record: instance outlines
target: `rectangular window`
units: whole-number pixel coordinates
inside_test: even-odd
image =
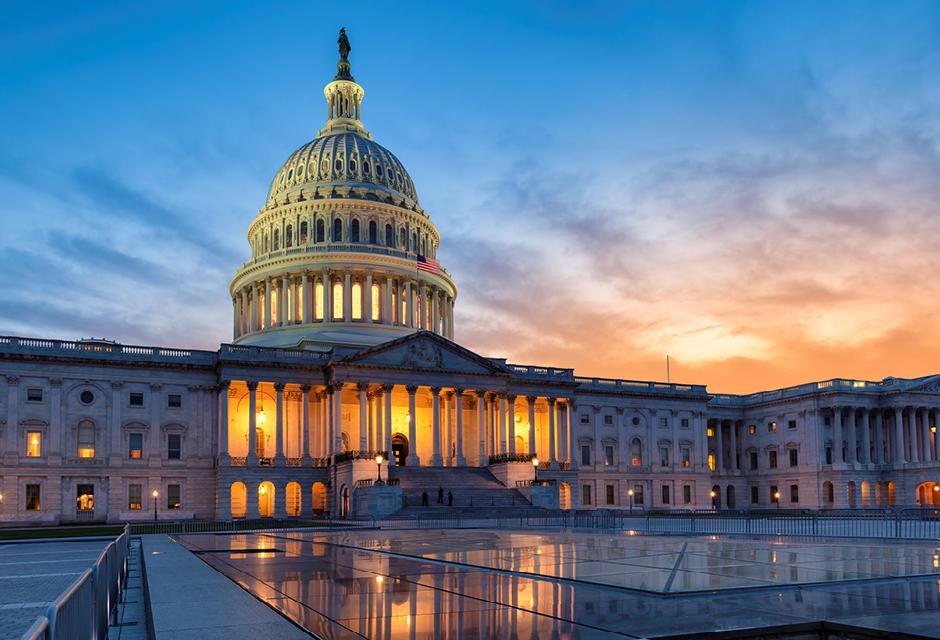
[[[604,447],[605,455],[605,465],[610,466],[614,465],[614,447],[611,445],[607,445]]]
[[[584,466],[589,466],[591,463],[591,447],[588,445],[581,445],[581,464]]]
[[[77,453],[78,457],[83,458],[95,458],[95,433],[94,426],[87,424],[80,424],[78,430]]]
[[[756,451],[749,452],[750,468],[752,470],[758,469],[758,452]]]
[[[708,453],[708,467],[710,471],[715,471],[716,467],[716,458],[714,453]]]
[[[142,449],[143,435],[139,433],[131,433],[129,436],[129,458],[134,459],[140,459],[142,456]]]
[[[662,467],[669,467],[669,447],[659,447],[660,457],[660,462]]]
[[[663,417],[659,418],[659,423],[660,427],[668,427],[668,417]]]
[[[756,425],[752,424],[748,426],[748,433],[753,436],[756,432]]]
[[[27,431],[27,446],[26,457],[39,457],[43,454],[41,453],[42,445],[42,435],[40,431]]]
[[[39,484],[27,484],[25,494],[26,499],[25,508],[28,511],[41,511],[41,492]]]
[[[768,465],[770,469],[777,469],[777,450],[772,450],[768,452]]]
[[[588,414],[582,413],[580,415],[580,423],[583,424],[589,424],[590,422],[590,417]]]
[[[167,439],[167,458],[171,460],[177,460],[181,459],[181,434],[168,434]]]
[[[644,505],[644,490],[643,485],[639,484],[634,486],[634,497],[633,495],[634,504],[639,505]]]
[[[777,428],[777,423],[774,421],[770,421],[767,425],[768,432],[775,432]]]
[[[794,420],[789,420],[788,423],[788,429],[796,429],[797,425],[796,421]]]
[[[42,402],[43,398],[43,389],[39,388],[28,388],[27,391],[27,398],[26,398],[28,402]]]
[[[710,438],[715,436],[713,427],[708,427],[706,430],[706,436]]]
[[[779,496],[778,487],[775,485],[771,485],[770,490],[771,503],[779,503]]]
[[[794,484],[790,486],[790,503],[799,503],[799,496],[798,485]]]
[[[181,486],[178,484],[171,484],[167,486],[167,509],[174,510],[179,510],[181,507]]]
[[[76,510],[85,512],[94,511],[94,484],[78,484],[76,490]]]
[[[613,416],[611,415],[604,415],[604,424],[607,425],[613,425]]]
[[[682,418],[680,424],[682,428],[688,428],[689,426],[689,419],[687,418]]]
[[[608,484],[606,487],[606,505],[615,505],[615,489],[614,485]]]
[[[831,447],[826,447],[825,452],[825,456],[826,464],[831,466],[833,458],[832,449]]]
[[[683,498],[684,504],[691,504],[692,500],[692,494],[690,485],[683,485]]]
[[[129,392],[129,405],[133,407],[144,407],[144,396],[143,392]]]
[[[583,485],[582,490],[582,505],[592,505],[592,494],[590,485]]]
[[[138,483],[128,485],[128,506],[129,510],[142,510],[142,485]]]
[[[792,468],[798,466],[798,450],[792,448],[789,452],[789,464]]]
[[[691,464],[691,450],[687,448],[681,448],[681,464],[683,468],[689,468]]]
[[[751,486],[750,489],[750,498],[751,504],[758,504],[759,500],[759,490],[757,486]]]
[[[172,393],[167,395],[167,408],[182,408],[182,399],[181,394]]]
[[[662,492],[662,504],[666,505],[670,504],[670,486],[665,484],[661,486]]]

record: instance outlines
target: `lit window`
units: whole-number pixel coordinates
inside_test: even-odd
[[[752,435],[756,434],[756,425],[752,424],[748,426],[748,432],[751,436]]]
[[[779,501],[778,489],[776,485],[771,485],[770,490],[771,503],[775,503]]]
[[[90,424],[84,423],[79,425],[77,446],[78,452],[78,457],[83,458],[94,458],[95,454],[95,437],[94,426]]]
[[[371,294],[372,298],[371,309],[371,321],[380,321],[380,288],[378,284],[373,284]]]
[[[131,392],[129,395],[129,405],[133,407],[140,407],[144,406],[144,394],[141,392]]]
[[[171,460],[177,460],[181,459],[181,434],[168,434],[167,439],[167,458]]]
[[[28,388],[27,391],[27,398],[26,398],[28,402],[41,402],[43,399],[43,390],[40,388]]]
[[[168,394],[167,399],[167,404],[168,408],[182,408],[182,399],[180,394]]]
[[[706,433],[707,437],[714,437],[714,430],[711,426],[706,429]]]
[[[612,466],[614,463],[614,447],[611,445],[606,445],[604,449],[605,451],[605,466]]]
[[[317,282],[315,289],[315,320],[323,320],[324,300],[324,288],[322,282]]]
[[[142,510],[142,484],[130,484],[128,487],[128,508],[131,510]]]
[[[777,428],[777,423],[774,421],[772,421],[767,424],[768,432],[775,432]]]
[[[339,320],[343,318],[343,285],[338,282],[333,284],[332,318],[335,320]]]
[[[27,484],[25,494],[26,500],[25,505],[25,509],[29,511],[41,511],[41,492],[39,484]]]
[[[27,446],[26,457],[41,457],[41,440],[42,442],[41,432],[37,431],[29,431],[27,434]]]
[[[691,464],[691,450],[688,448],[682,448],[681,451],[681,463],[683,468],[689,468]]]
[[[181,488],[179,484],[171,484],[167,486],[167,509],[174,510],[179,510],[181,507]]]
[[[76,511],[94,511],[94,485],[90,484],[78,484],[76,490]]]
[[[631,442],[631,466],[642,466],[642,444],[639,438],[634,438]]]
[[[360,283],[354,282],[351,289],[352,303],[352,319],[357,320],[362,320],[362,287]]]
[[[709,452],[708,457],[708,467],[710,471],[714,471],[716,468],[716,459],[715,454]]]
[[[140,459],[142,456],[142,448],[143,436],[139,433],[131,433],[129,436],[129,458],[134,459]]]

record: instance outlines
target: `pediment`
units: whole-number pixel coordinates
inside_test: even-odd
[[[914,383],[905,389],[905,391],[912,391],[930,393],[940,393],[940,375],[935,375],[923,379]]]
[[[474,374],[509,373],[506,368],[435,334],[422,331],[357,352],[344,356],[335,362],[339,365],[357,365],[394,368],[399,369],[436,370]]]

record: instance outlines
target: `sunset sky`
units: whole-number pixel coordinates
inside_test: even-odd
[[[337,29],[345,24],[350,37],[353,76],[366,89],[363,124],[406,165],[444,241],[438,256],[457,281],[456,341],[482,354],[522,363],[573,367],[582,375],[664,380],[666,353],[671,355],[673,381],[707,384],[712,391],[747,392],[839,376],[872,379],[940,374],[940,2],[425,2],[229,2],[9,3],[0,32],[0,334],[66,338],[105,337],[123,342],[214,349],[232,337],[228,280],[249,254],[245,233],[282,161],[317,132],[326,117],[322,88],[335,74]]]

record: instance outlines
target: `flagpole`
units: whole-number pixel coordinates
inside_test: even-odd
[[[666,354],[666,367],[667,379],[667,383],[671,383],[670,368],[670,361],[669,354]]]

